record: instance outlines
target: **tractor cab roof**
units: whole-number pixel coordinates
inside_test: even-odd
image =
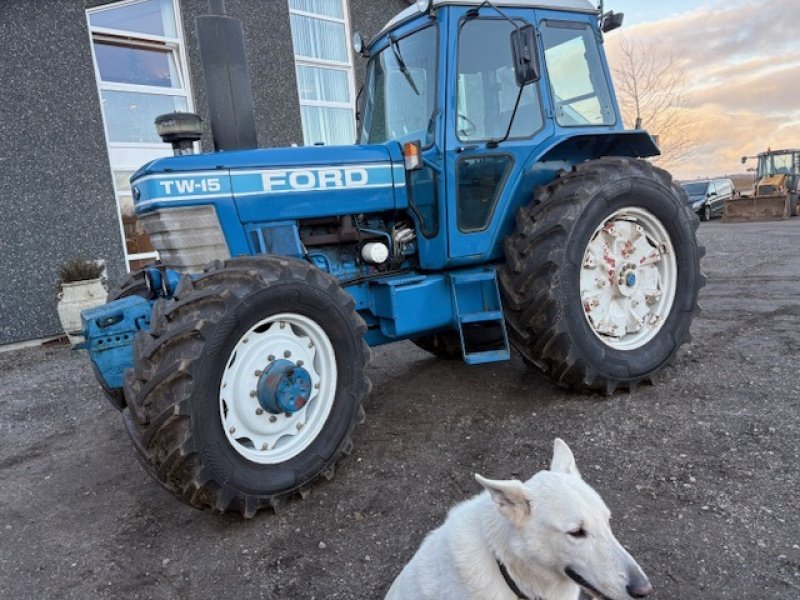
[[[758,157],[776,155],[783,154],[787,154],[800,153],[800,149],[780,149],[778,150],[769,150],[765,152],[760,153],[757,155]]]
[[[598,9],[588,0],[500,0],[492,3],[500,8],[541,8],[586,13],[599,14]],[[402,22],[421,14],[420,9],[416,4],[412,4],[394,17],[386,24],[378,35],[380,35]],[[482,4],[484,0],[434,0],[434,6],[448,5],[475,6]]]

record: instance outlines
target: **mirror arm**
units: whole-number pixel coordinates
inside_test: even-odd
[[[488,7],[492,9],[509,22],[514,26],[516,30],[520,30],[520,26],[511,18],[497,7],[489,0],[484,0],[480,5],[467,11],[466,16],[469,18],[473,18],[477,17],[481,8]]]

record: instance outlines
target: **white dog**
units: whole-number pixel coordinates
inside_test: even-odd
[[[539,472],[524,484],[517,480],[495,481],[475,476],[486,491],[452,509],[443,525],[429,534],[415,555],[402,571],[389,590],[385,600],[515,600],[519,598],[534,600],[577,600],[582,589],[597,600],[624,600],[647,597],[653,589],[640,567],[614,537],[609,524],[610,512],[598,494],[582,480],[569,447],[560,439],[556,439],[550,470]]]

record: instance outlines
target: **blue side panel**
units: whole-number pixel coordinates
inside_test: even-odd
[[[282,167],[254,170],[231,170],[232,193],[242,222],[252,222],[282,219],[297,219],[365,213],[371,213],[401,208],[395,197],[395,187],[405,187],[405,173],[403,165],[394,165],[389,161],[387,152],[386,161],[378,163],[306,166],[300,167]]]

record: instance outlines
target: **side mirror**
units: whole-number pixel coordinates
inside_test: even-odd
[[[514,30],[511,34],[511,38],[512,54],[517,84],[521,87],[533,82],[538,81],[540,77],[538,56],[535,29],[533,25],[528,24]]]
[[[612,11],[603,16],[602,21],[601,28],[604,34],[617,29],[622,26],[624,18],[624,13],[615,13]]]

